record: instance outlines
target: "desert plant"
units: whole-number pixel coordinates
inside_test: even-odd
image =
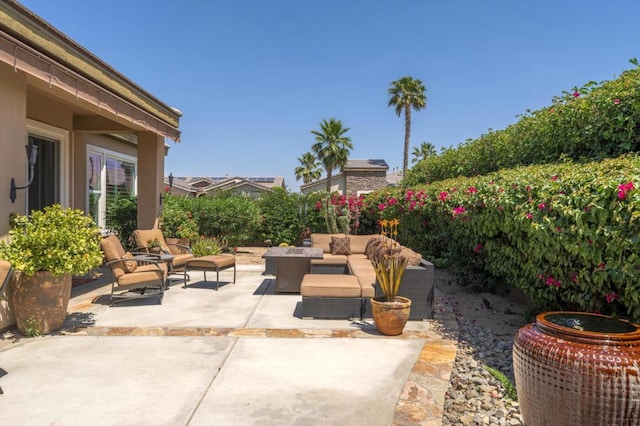
[[[221,241],[214,237],[199,237],[191,242],[191,247],[192,253],[196,256],[201,256],[216,255],[222,253],[227,248],[225,242]]]

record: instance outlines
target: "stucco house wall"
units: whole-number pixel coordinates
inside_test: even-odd
[[[10,182],[13,177],[17,186],[24,186],[29,176],[26,147],[30,135],[41,138],[48,138],[55,147],[50,157],[56,166],[53,172],[55,183],[51,192],[62,206],[88,210],[89,179],[87,149],[92,147],[129,158],[136,164],[138,204],[138,228],[152,228],[161,209],[159,199],[164,186],[165,137],[178,141],[180,133],[178,126],[181,113],[153,96],[17,2],[9,0],[0,2],[0,153],[0,240],[8,241],[9,221],[11,213],[27,214],[28,189],[17,190],[15,202],[10,201]],[[15,323],[5,301],[0,299],[0,330]],[[155,59],[150,58],[149,67],[153,68]],[[42,152],[37,157],[42,161]]]

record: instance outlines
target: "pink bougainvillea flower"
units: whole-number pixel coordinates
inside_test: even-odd
[[[533,214],[531,213],[527,213],[526,216],[528,219],[533,219]]]
[[[619,191],[618,192],[618,198],[621,199],[625,199],[626,197],[627,192],[631,191],[631,190],[635,189],[634,183],[630,181],[630,182],[624,184],[620,184],[618,187]]]
[[[606,302],[610,304],[618,298],[618,295],[615,293],[610,293],[606,295],[605,296]]]
[[[552,182],[553,181],[557,181],[558,177],[559,176],[555,175],[551,177]]]
[[[321,201],[317,201],[316,204],[315,208],[317,209],[315,210],[319,210],[322,209],[322,203]]]
[[[603,270],[605,267],[606,266],[605,263],[600,263],[598,266],[599,269]]]
[[[479,253],[480,252],[482,248],[482,244],[478,243],[474,248],[474,252],[477,253]]]
[[[471,186],[470,188],[469,186],[468,193],[473,194],[473,193],[477,193],[478,191],[475,187]]]
[[[532,187],[529,185],[526,186],[526,191],[529,192],[532,190]]]
[[[407,190],[405,195],[405,199],[406,201],[410,201],[413,197],[414,193],[412,190]]]
[[[538,209],[540,210],[544,210],[546,207],[545,203],[541,203],[538,205]]]
[[[381,211],[383,211],[386,207],[386,206],[384,203],[380,203],[378,206],[378,210]]]
[[[448,192],[444,191],[440,192],[438,197],[440,201],[444,202],[449,196]]]
[[[616,105],[620,104],[620,100],[616,98],[615,100],[614,98],[614,104]]]
[[[576,98],[580,97],[580,93],[576,91],[575,90],[573,94],[574,98]]]
[[[410,202],[409,210],[414,210],[417,203],[415,200]]]
[[[464,214],[466,211],[465,207],[459,206],[453,209],[453,216],[455,217],[459,215]]]
[[[393,197],[390,197],[388,201],[388,205],[393,205],[397,204],[397,199]]]

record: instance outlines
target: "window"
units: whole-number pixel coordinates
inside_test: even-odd
[[[89,212],[100,227],[108,230],[109,224],[106,220],[106,214],[107,206],[120,198],[136,196],[137,166],[136,158],[88,145],[87,154],[87,203]]]
[[[27,126],[28,142],[33,143],[38,149],[36,163],[34,169],[33,181],[27,190],[27,202],[26,211],[39,210],[56,203],[67,206],[67,174],[65,165],[68,157],[67,150],[68,133],[64,130],[28,119]]]

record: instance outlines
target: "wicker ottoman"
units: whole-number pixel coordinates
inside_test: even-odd
[[[207,271],[216,271],[216,292],[219,287],[219,271],[233,267],[234,271],[233,284],[236,280],[236,259],[234,255],[211,255],[207,256],[197,257],[189,260],[185,263],[184,270],[184,288],[187,288],[187,273],[190,271],[204,271],[204,280],[207,281],[206,274]]]
[[[302,306],[302,315],[304,319],[315,318],[340,319],[350,319],[355,318],[362,319],[363,299],[361,296],[361,288],[356,277],[351,275],[325,274],[305,274],[301,284]]]

